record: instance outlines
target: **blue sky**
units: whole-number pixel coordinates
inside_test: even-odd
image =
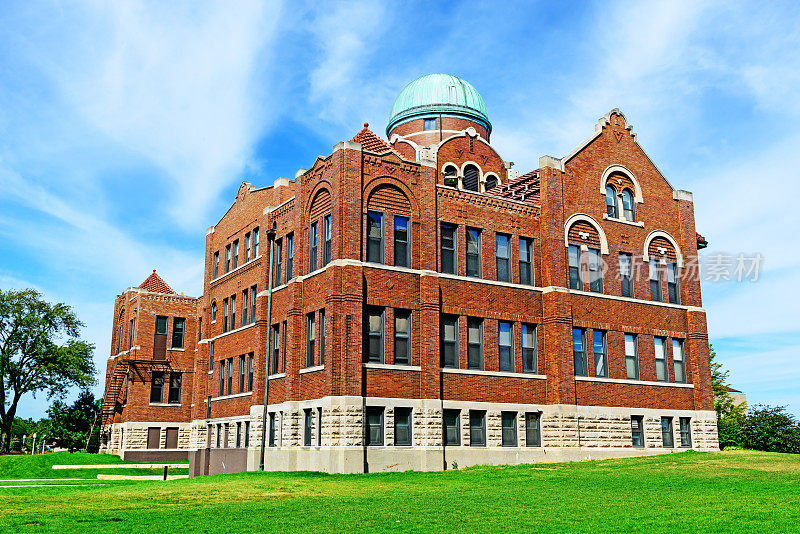
[[[731,381],[755,403],[786,404],[800,415],[800,254],[797,249],[800,224],[800,4],[793,2],[480,2],[326,3],[324,11],[300,2],[5,2],[0,5],[0,288],[36,287],[49,299],[71,303],[86,323],[83,337],[95,343],[97,368],[103,370],[109,350],[114,295],[140,282],[155,268],[176,289],[195,296],[202,290],[204,231],[225,212],[243,179],[261,187],[311,164],[338,141],[351,138],[366,120],[382,135],[393,99],[406,83],[428,72],[446,72],[464,77],[483,94],[493,125],[493,145],[522,172],[536,168],[539,155],[563,156],[591,134],[598,118],[616,106],[624,111],[642,144],[674,186],[694,192],[697,228],[712,243],[704,255],[762,253],[764,260],[758,282],[703,282],[711,342],[731,372]],[[48,404],[44,397],[25,399],[19,415],[39,417]]]

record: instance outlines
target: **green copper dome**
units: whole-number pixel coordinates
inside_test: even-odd
[[[400,92],[393,104],[387,128],[387,135],[397,125],[425,115],[436,115],[440,114],[462,116],[483,124],[491,132],[491,126],[483,99],[476,89],[468,82],[456,76],[445,74],[430,74],[421,77],[411,82]]]

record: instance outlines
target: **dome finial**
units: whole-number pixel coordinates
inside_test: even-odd
[[[369,125],[369,123],[368,122],[364,122],[363,126],[364,126],[365,129],[367,129]]]

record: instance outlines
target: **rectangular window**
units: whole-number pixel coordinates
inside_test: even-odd
[[[502,446],[509,447],[517,447],[517,412],[504,412],[501,413],[502,435]]]
[[[661,417],[662,444],[664,448],[674,448],[674,443],[673,430],[672,417]]]
[[[384,313],[383,309],[375,308],[369,308],[367,312],[367,325],[368,331],[367,350],[367,362],[384,363]]]
[[[288,322],[284,321],[282,324],[282,328],[281,332],[282,338],[281,345],[282,349],[282,353],[281,368],[282,372],[285,372],[286,363],[287,345]]]
[[[241,422],[236,422],[236,448],[240,448],[241,446]]]
[[[163,399],[164,373],[163,371],[152,371],[151,385],[150,400],[151,403],[161,403]]]
[[[399,407],[394,409],[394,446],[410,446],[412,443],[411,424],[412,426],[412,408]]]
[[[218,252],[214,252],[213,259],[213,278],[216,279],[219,275],[219,252],[217,251]]]
[[[654,347],[656,371],[656,381],[668,381],[666,354],[666,347],[665,338],[661,337],[654,337]]]
[[[269,430],[268,447],[276,447],[276,413],[272,411],[269,415]]]
[[[481,232],[479,229],[467,228],[466,233],[466,272],[467,276],[476,277],[481,277]]]
[[[534,325],[522,324],[522,341],[523,363],[523,372],[538,373],[537,341],[536,328]]]
[[[316,334],[315,329],[315,322],[314,313],[307,314],[306,359],[306,367],[314,367],[315,347]]]
[[[228,298],[223,299],[223,333],[227,332],[229,328],[229,319]]]
[[[442,367],[449,368],[459,368],[458,355],[458,316],[441,315],[441,349]]]
[[[182,373],[178,372],[172,372],[170,375],[170,380],[168,396],[168,402],[174,404],[179,404],[181,400]]]
[[[541,433],[540,424],[541,414],[537,412],[528,412],[525,414],[526,434],[526,447],[541,447]]]
[[[533,264],[533,239],[519,237],[519,264],[520,284],[533,285],[534,283]]]
[[[588,376],[585,340],[585,333],[584,329],[578,328],[573,328],[572,331],[574,367],[575,376]]]
[[[246,367],[246,357],[243,355],[239,355],[239,393],[242,393],[246,391],[245,387]]]
[[[498,330],[499,370],[514,372],[514,367],[513,332],[513,327],[511,322],[499,321],[498,326]]]
[[[484,369],[483,342],[483,319],[470,317],[468,320],[467,352],[469,369]]]
[[[381,446],[384,444],[383,435],[383,423],[384,407],[366,407],[366,428],[365,437],[367,446]]]
[[[368,211],[367,218],[367,262],[384,264],[384,239],[383,214],[375,211]]]
[[[221,448],[222,435],[222,426],[221,424],[217,424],[216,429],[216,446],[217,448]]]
[[[682,417],[679,419],[680,429],[680,433],[681,447],[692,447],[691,434],[691,419],[688,417]]]
[[[248,315],[249,309],[248,302],[249,290],[245,289],[242,293],[242,326],[248,325]]]
[[[638,448],[644,448],[644,435],[643,416],[631,416],[631,426],[632,446]]]
[[[204,338],[202,338],[203,328],[203,320],[201,316],[199,319],[198,317],[198,341],[200,341]]]
[[[470,432],[470,446],[477,447],[482,447],[486,446],[486,412],[484,411],[470,410],[469,414]]]
[[[638,339],[636,335],[632,334],[625,334],[624,338],[626,362],[626,375],[628,379],[635,380],[639,379],[638,345]]]
[[[228,395],[231,395],[233,392],[232,388],[233,382],[233,358],[229,358],[227,361],[227,374],[226,387]]]
[[[394,266],[410,267],[409,249],[409,218],[395,215],[394,220]]]
[[[251,235],[248,231],[245,235],[244,261],[247,262],[250,260],[251,244]]]
[[[245,421],[244,428],[244,446],[245,448],[249,447],[250,422],[251,421]]]
[[[216,322],[217,317],[217,305],[216,301],[212,301],[211,306],[211,322],[212,324]]]
[[[394,351],[394,363],[400,365],[411,365],[411,311],[395,309],[395,328]]]
[[[322,446],[322,409],[320,406],[317,410],[317,430],[316,434],[317,440],[317,446]]]
[[[172,348],[184,348],[185,319],[186,318],[175,317],[173,320]]]
[[[228,273],[231,269],[231,245],[227,245],[225,251],[225,273]]]
[[[133,347],[135,336],[135,318],[130,320],[129,333],[128,347],[129,349]]]
[[[303,446],[311,446],[312,444],[313,413],[311,408],[306,408],[308,409],[304,409],[304,421]]]
[[[247,383],[247,391],[253,391],[254,373],[254,354],[250,353],[248,357]]]
[[[325,310],[322,308],[319,312],[320,348],[319,347],[320,357],[320,365],[325,365],[325,332],[326,328],[325,319]]]
[[[456,265],[456,233],[457,227],[454,225],[442,223],[441,228],[441,271],[444,273],[457,274]]]
[[[568,245],[568,255],[569,285],[570,289],[582,290],[583,288],[581,277],[581,254],[580,247],[576,245]]]
[[[621,283],[621,295],[625,297],[634,297],[632,271],[632,255],[628,253],[619,253],[619,264]]]
[[[597,330],[593,330],[593,346],[595,370],[595,377],[608,377],[607,347],[606,336],[605,332]]]
[[[259,255],[259,229],[257,226],[253,231],[252,233],[253,237],[252,236],[253,244],[253,258],[257,258]]]
[[[274,276],[273,283],[273,288],[282,285],[282,240],[276,240],[275,251],[275,267],[273,275]]]
[[[236,269],[238,267],[239,251],[239,241],[238,239],[233,241],[232,256],[232,269]]]
[[[220,365],[219,386],[219,396],[225,396],[225,369],[226,361],[222,359],[219,364]]]
[[[235,329],[236,311],[236,296],[234,295],[230,297],[230,329],[233,330]]]
[[[272,349],[271,374],[277,374],[279,369],[280,351],[280,339],[279,341],[280,328],[278,324],[272,326]]]
[[[436,120],[435,118],[429,119],[425,118],[427,119],[423,119],[423,129],[424,131],[435,130],[436,128]]]
[[[503,234],[496,234],[496,259],[497,281],[511,282],[510,259],[510,236]]]
[[[287,234],[287,255],[286,278],[287,283],[293,276],[293,270],[294,248],[294,237],[293,233]]]
[[[318,236],[318,222],[316,221],[311,223],[309,230],[309,265],[308,272],[312,272],[316,270],[318,265],[317,258]]]
[[[651,300],[656,301],[662,301],[662,283],[661,264],[659,260],[651,258],[649,264],[649,272],[651,295]]]
[[[213,372],[214,364],[214,352],[215,342],[210,340],[209,345],[209,355],[208,370],[209,372]]]
[[[686,382],[685,362],[683,346],[683,340],[673,339],[672,342],[672,354],[674,369],[675,382],[682,383]]]
[[[167,329],[168,317],[164,316],[156,316],[155,331],[155,335],[167,335]]]
[[[666,265],[667,278],[668,298],[669,303],[679,304],[679,290],[677,281],[678,277],[677,264],[673,262],[668,262]]]
[[[452,446],[459,446],[461,441],[459,420],[460,418],[460,411],[458,410],[447,409],[443,411],[443,424],[445,445]]]
[[[588,264],[590,287],[590,291],[599,293],[603,293],[603,264],[600,249],[590,248],[588,250]]]
[[[250,322],[254,324],[256,317],[256,306],[257,286],[253,285],[250,289]]]
[[[331,215],[329,214],[323,217],[323,265],[327,265],[331,261],[332,247],[332,224]]]

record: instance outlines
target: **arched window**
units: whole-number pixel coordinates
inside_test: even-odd
[[[455,166],[451,165],[446,165],[443,171],[444,183],[446,186],[457,187],[457,170]]]
[[[212,301],[211,306],[211,321],[212,323],[216,321],[217,309],[217,305],[216,301]]]
[[[469,164],[464,169],[463,187],[468,190],[475,191],[479,191],[479,180],[480,174],[478,169],[475,165]]]
[[[622,193],[622,199],[623,215],[625,220],[631,222],[635,222],[635,212],[634,197],[632,192],[628,189],[624,189]]]
[[[606,193],[606,204],[607,216],[611,218],[618,218],[618,208],[616,190],[612,185],[607,185],[605,189]]]
[[[488,191],[496,187],[497,183],[497,179],[494,175],[490,175],[486,178],[484,186],[486,188],[483,190]]]

